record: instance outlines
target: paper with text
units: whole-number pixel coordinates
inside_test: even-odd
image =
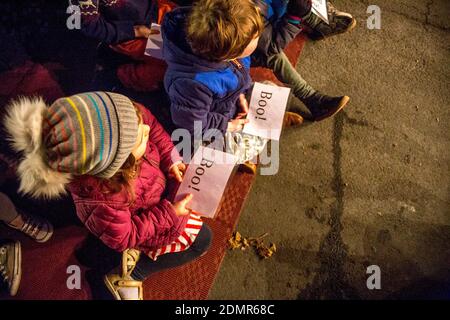
[[[249,112],[247,116],[249,123],[244,126],[243,133],[258,136],[266,139],[279,140],[282,131],[283,121],[291,89],[287,88],[264,84],[256,82],[254,85],[249,107]]]
[[[229,179],[237,162],[237,158],[233,155],[205,147],[199,147],[188,167],[182,182],[175,197],[175,202],[180,201],[189,194],[193,194],[193,200],[188,204],[188,208],[192,209],[194,213],[206,217],[211,218],[215,217]]]
[[[148,40],[145,51],[145,55],[153,57],[162,60],[164,60],[163,55],[163,40],[161,32],[161,26],[157,24],[153,23],[152,22],[151,28],[152,30],[156,30],[160,32],[157,34],[152,34],[148,39]]]
[[[312,12],[314,13],[324,21],[328,24],[329,24],[328,12],[327,7],[327,0],[312,0]]]

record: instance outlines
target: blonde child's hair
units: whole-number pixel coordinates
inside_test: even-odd
[[[194,5],[188,20],[187,31],[187,39],[194,53],[210,61],[222,61],[234,59],[241,55],[242,53],[252,40],[261,34],[264,26],[261,14],[258,8],[252,0],[199,0]]]

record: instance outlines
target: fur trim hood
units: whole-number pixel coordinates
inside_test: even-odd
[[[4,119],[4,126],[8,136],[7,138],[10,142],[13,149],[23,155],[16,170],[20,180],[20,185],[19,192],[30,196],[36,199],[54,199],[66,194],[66,186],[71,180],[71,174],[59,172],[49,167],[46,161],[47,156],[45,150],[42,140],[42,125],[44,113],[47,107],[42,98],[34,98],[22,97],[17,100],[12,102],[7,108],[7,113]]]

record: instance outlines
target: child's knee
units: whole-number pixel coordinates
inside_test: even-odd
[[[206,253],[206,252],[210,247],[212,243],[213,235],[213,233],[211,229],[208,225],[204,223],[194,243],[195,250],[201,253]]]

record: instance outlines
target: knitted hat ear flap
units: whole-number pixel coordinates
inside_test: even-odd
[[[27,98],[23,97],[13,102],[7,107],[7,113],[4,120],[4,126],[8,135],[7,139],[11,142],[11,145],[14,150],[23,154],[23,158],[19,163],[17,171],[20,181],[20,186],[19,191],[34,198],[54,199],[59,197],[66,193],[65,187],[70,181],[71,175],[67,173],[61,173],[49,167],[46,162],[46,155],[42,139],[42,127],[43,115],[47,107],[44,101],[40,98]]]

